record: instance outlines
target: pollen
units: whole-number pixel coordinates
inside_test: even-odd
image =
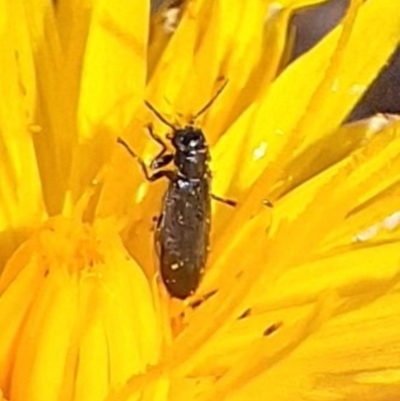
[[[56,217],[51,219],[18,249],[8,263],[0,280],[0,324],[3,329],[0,335],[0,385],[6,397],[14,400],[52,400],[66,398],[66,392],[74,391],[77,399],[104,399],[114,387],[122,385],[131,376],[141,372],[158,360],[159,344],[156,327],[156,315],[148,282],[142,271],[125,252],[112,222],[99,220],[94,227],[71,219]]]
[[[257,148],[254,149],[253,154],[253,160],[258,160],[265,156],[266,152],[268,148],[268,143],[264,141],[262,141]]]

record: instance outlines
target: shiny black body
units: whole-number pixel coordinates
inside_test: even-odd
[[[160,261],[160,270],[162,279],[171,296],[181,299],[185,299],[197,289],[204,270],[208,254],[211,212],[211,198],[233,206],[235,202],[223,199],[211,194],[210,190],[211,178],[209,167],[210,156],[208,146],[203,132],[194,126],[193,122],[209,108],[225,87],[228,81],[225,82],[216,93],[192,118],[190,123],[182,128],[178,128],[169,122],[149,103],[145,102],[146,106],[165,124],[172,129],[172,134],[166,135],[174,149],[174,153],[168,153],[166,143],[154,134],[150,125],[149,130],[150,135],[163,148],[150,165],[154,174],[149,174],[147,167],[141,158],[136,155],[122,139],[118,137],[118,142],[124,146],[132,156],[138,160],[147,179],[152,182],[165,176],[170,182],[163,199],[161,214],[158,220],[155,239]],[[161,169],[173,162],[174,169]]]
[[[175,151],[173,162],[176,169],[168,174],[170,182],[163,201],[162,211],[156,231],[156,245],[159,252],[161,276],[170,294],[174,297],[184,299],[196,290],[206,263],[209,242],[210,222],[211,213],[210,206],[211,200],[210,187],[211,175],[208,167],[209,153],[205,138],[201,130],[196,129],[191,126],[186,126],[185,128],[176,130],[173,135],[171,141]]]
[[[206,262],[208,252],[211,211],[211,194],[210,190],[211,176],[208,164],[210,157],[207,143],[203,132],[192,125],[177,129],[171,125],[173,131],[172,135],[168,136],[175,151],[174,153],[167,153],[167,148],[163,141],[150,130],[150,136],[162,146],[161,151],[151,164],[153,174],[149,173],[142,159],[132,152],[128,145],[120,137],[118,140],[139,162],[147,179],[152,182],[164,177],[170,181],[163,199],[161,214],[158,220],[156,231],[155,240],[160,262],[160,270],[162,279],[171,296],[181,299],[185,299],[195,291],[199,284]],[[174,169],[161,169],[173,162]]]

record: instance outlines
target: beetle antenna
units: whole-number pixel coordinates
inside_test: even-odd
[[[132,149],[130,147],[122,138],[118,137],[117,139],[117,143],[118,143],[124,147],[127,151],[133,158],[137,159],[140,157],[135,153],[134,153]]]
[[[228,80],[225,80],[225,81],[212,98],[192,117],[192,120],[196,120],[199,117],[211,106],[228,84]]]
[[[165,118],[158,110],[147,101],[145,101],[145,103],[146,107],[150,109],[160,121],[161,121],[166,125],[170,127],[174,132],[176,129],[176,127]]]

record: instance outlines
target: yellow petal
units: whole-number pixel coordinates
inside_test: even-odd
[[[306,145],[316,140],[318,136],[330,132],[337,127],[361,96],[363,91],[351,90],[356,86],[365,88],[371,82],[392,52],[396,49],[400,36],[399,24],[400,12],[391,1],[380,1],[372,0],[362,5],[356,17],[346,46],[340,47],[340,65],[332,68],[333,76],[326,77],[325,73],[331,71],[329,67],[340,37],[340,27],[337,28],[309,52],[304,55],[285,70],[273,84],[255,113],[250,129],[252,134],[245,143],[246,148],[242,152],[246,165],[237,167],[237,177],[235,184],[242,190],[249,187],[264,171],[271,162],[278,162],[277,171],[273,174],[279,177],[282,173],[282,164],[293,155],[293,147],[301,145],[300,138]],[[377,49],[373,52],[369,52],[371,59],[368,63],[368,68],[364,68],[365,62],[364,34],[368,32],[369,43]],[[268,142],[268,150],[263,158],[254,157],[256,150],[262,142]],[[326,116],[322,119],[313,117],[322,107]],[[333,83],[339,77],[338,87],[326,87],[327,80]],[[314,99],[315,94],[321,83],[325,89]],[[382,16],[380,23],[376,25],[376,15]],[[303,115],[307,115],[307,123],[302,121]],[[304,80],[304,77],[313,77],[312,81]],[[330,107],[328,107],[325,97],[329,99]],[[354,58],[357,53],[360,57]],[[287,148],[283,146],[288,143]]]
[[[145,62],[148,31],[148,23],[149,3],[145,1],[141,2],[109,3],[105,1],[97,1],[92,11],[92,15],[83,62],[82,81],[79,103],[78,121],[81,125],[81,136],[85,138],[93,136],[96,131],[92,129],[93,125],[105,126],[116,131],[124,129],[133,111],[143,98],[146,75],[146,66]]]
[[[45,215],[42,190],[36,156],[34,139],[37,133],[35,117],[35,99],[37,95],[37,89],[34,77],[35,73],[32,55],[33,50],[24,5],[19,2],[10,3],[3,0],[0,4],[1,13],[0,30],[0,48],[1,58],[0,91],[2,95],[0,101],[0,158],[1,162],[0,175],[0,230],[4,235],[0,253],[1,260],[5,260],[21,241],[21,234],[30,227],[39,223]]]
[[[269,394],[275,399],[284,400],[302,399],[309,400],[366,400],[395,399],[399,396],[398,375],[400,368],[396,354],[393,350],[398,347],[398,337],[400,324],[399,317],[399,296],[397,291],[382,298],[376,302],[362,309],[340,316],[327,325],[281,364],[270,370],[250,385],[246,396],[250,397],[267,386],[271,390]],[[285,383],[285,386],[276,386],[271,383]]]
[[[95,230],[76,221],[58,217],[49,221],[14,254],[2,277],[0,320],[3,328],[0,340],[3,345],[0,357],[0,386],[13,401],[30,399],[46,401],[61,398],[91,399],[96,400],[104,397],[122,384],[135,373],[143,372],[150,364],[155,364],[159,358],[161,338],[158,334],[158,321],[147,281],[139,268],[125,253],[112,221],[98,221]]]

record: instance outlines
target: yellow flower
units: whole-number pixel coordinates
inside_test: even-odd
[[[0,79],[0,224],[1,228],[0,325],[0,396],[10,401],[99,400],[291,400],[390,400],[400,396],[400,363],[396,352],[400,344],[400,262],[398,197],[400,193],[400,118],[380,115],[356,123],[340,126],[400,42],[400,9],[394,0],[352,1],[342,22],[315,47],[287,67],[283,62],[288,51],[287,27],[294,11],[319,0],[184,1],[176,11],[163,7],[150,19],[148,2],[58,1],[55,6],[38,0],[0,1],[0,53],[2,57]],[[147,137],[145,128],[150,122],[162,137],[169,129],[143,105],[146,99],[171,123],[182,126],[208,102],[227,80],[225,88],[207,111],[194,122],[206,133],[212,156],[213,194],[237,200],[237,208],[214,203],[211,248],[204,277],[196,293],[186,301],[171,300],[159,278],[153,240],[153,217],[159,214],[166,183],[147,183],[136,160],[116,141],[121,136],[147,163],[157,152],[157,145]]]

